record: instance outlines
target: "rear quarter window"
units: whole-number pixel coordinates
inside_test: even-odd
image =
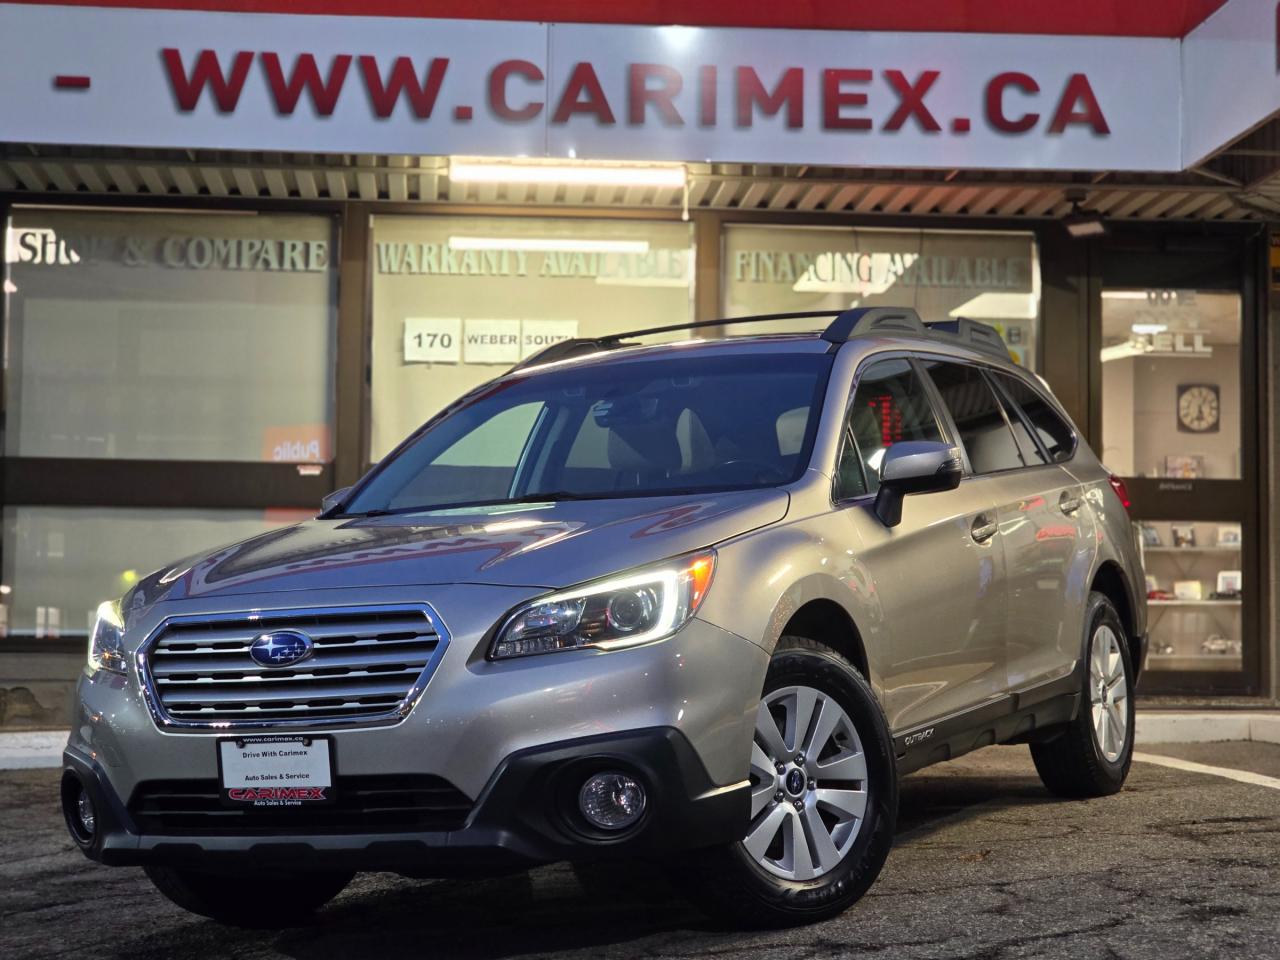
[[[1076,439],[1073,429],[1057,412],[1043,395],[1020,378],[998,371],[991,371],[992,375],[1016,409],[1020,410],[1032,427],[1052,462],[1061,463],[1071,459],[1076,450]]]

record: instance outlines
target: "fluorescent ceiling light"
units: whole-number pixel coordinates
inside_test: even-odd
[[[1102,348],[1099,353],[1101,362],[1106,362],[1146,355],[1151,349],[1133,341],[1126,342]]]
[[[609,253],[634,253],[641,254],[649,252],[650,246],[647,240],[623,240],[541,237],[492,237],[450,236],[448,245],[451,250],[500,250],[550,252]]]
[[[1037,315],[1037,297],[1031,293],[983,292],[979,294],[961,305],[949,311],[949,316],[976,319],[1035,319]]]
[[[1148,299],[1148,295],[1146,291],[1134,290],[1116,290],[1112,291],[1102,291],[1101,298],[1109,300],[1139,300],[1144,301]]]
[[[449,176],[454,183],[512,183],[663,187],[670,188],[683,187],[686,182],[685,166],[650,166],[570,164],[450,161]]]
[[[610,275],[608,276],[596,276],[595,281],[596,285],[611,286],[655,287],[674,288],[687,288],[690,284],[688,277],[627,277]]]
[[[1168,325],[1161,323],[1135,323],[1131,325],[1131,332],[1138,335],[1153,335],[1163,333],[1168,330]]]

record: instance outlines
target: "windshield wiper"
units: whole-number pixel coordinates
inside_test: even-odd
[[[462,509],[475,506],[499,506],[507,504],[535,503],[598,499],[616,495],[609,493],[585,494],[560,490],[526,494],[518,497],[473,501],[450,502],[437,504],[427,504],[390,508],[374,508],[367,511],[341,514],[340,518],[370,518],[445,510]]]

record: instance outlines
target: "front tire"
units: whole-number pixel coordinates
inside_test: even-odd
[[[144,871],[158,891],[172,902],[183,909],[231,926],[261,929],[275,929],[298,924],[340,893],[355,875],[351,872],[317,872],[307,873],[231,875],[149,865]]]
[[[1104,594],[1090,593],[1086,615],[1085,661],[1081,668],[1083,692],[1076,718],[1054,739],[1031,743],[1031,755],[1044,785],[1054,794],[1072,799],[1111,795],[1121,790],[1132,762],[1134,725],[1133,668],[1128,637],[1114,606]]]
[[[707,911],[740,927],[783,927],[820,921],[839,914],[860,899],[879,874],[892,843],[897,811],[897,770],[887,724],[872,690],[849,662],[832,649],[806,638],[783,637],[770,663],[759,708],[751,762],[751,822],[744,840],[697,853],[693,866],[694,895]]]

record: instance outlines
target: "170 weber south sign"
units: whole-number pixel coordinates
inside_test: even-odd
[[[536,156],[634,160],[802,163],[930,168],[1180,170],[1179,43],[1167,39],[691,28],[168,11],[0,4],[0,140],[38,143],[434,155]]]

